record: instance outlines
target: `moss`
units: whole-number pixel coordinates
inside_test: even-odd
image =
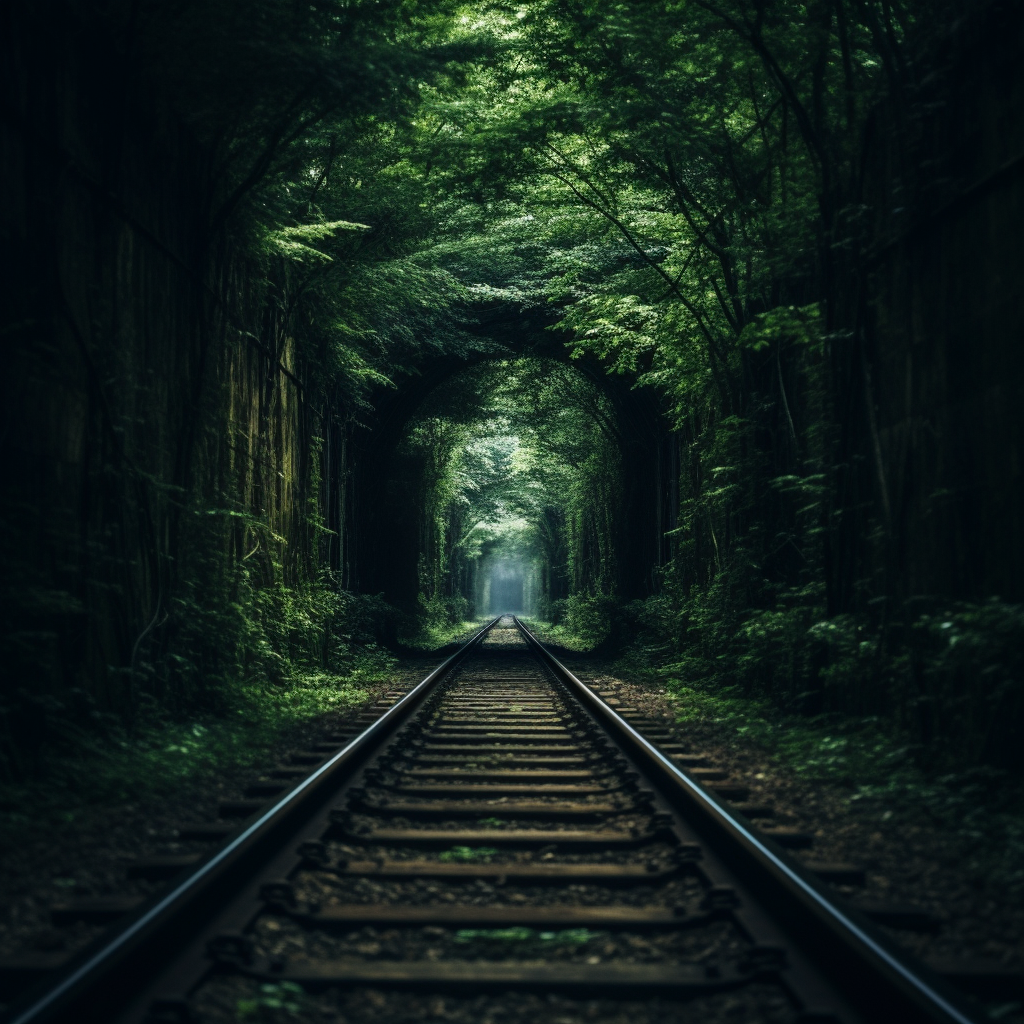
[[[491,858],[499,852],[496,848],[486,847],[478,847],[456,846],[447,851],[441,852],[438,856],[438,860],[442,862],[465,862],[480,861],[489,862]]]
[[[604,933],[596,933],[583,928],[562,930],[557,932],[538,932],[534,929],[523,927],[511,927],[500,929],[466,929],[456,932],[455,941],[459,943],[472,943],[476,945],[503,944],[507,943],[526,944],[541,953],[545,946],[556,945],[579,946],[604,937]]]

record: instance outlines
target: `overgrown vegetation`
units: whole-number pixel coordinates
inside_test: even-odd
[[[131,727],[126,727],[117,716],[99,711],[82,690],[71,695],[72,707],[53,709],[46,747],[47,763],[27,780],[0,785],[0,820],[9,839],[17,842],[24,826],[71,822],[90,806],[147,803],[177,795],[193,786],[215,783],[224,773],[263,765],[275,750],[289,742],[301,726],[350,709],[366,701],[371,691],[393,676],[393,658],[379,652],[361,659],[347,678],[324,672],[301,673],[283,684],[239,683],[220,692],[217,707],[202,715],[172,715],[155,704],[139,714]]]
[[[501,58],[476,72],[476,91],[452,98],[434,90],[416,127],[430,134],[428,170],[448,198],[442,240],[428,253],[439,265],[513,302],[555,305],[574,358],[592,360],[659,396],[678,458],[671,551],[659,568],[655,597],[624,607],[614,562],[622,543],[613,526],[598,532],[591,552],[547,553],[546,565],[566,567],[566,591],[541,610],[566,644],[586,647],[646,635],[648,652],[694,682],[713,681],[795,712],[878,716],[909,738],[921,757],[1018,766],[1020,755],[1009,727],[1023,713],[1020,664],[1021,609],[997,599],[955,601],[913,596],[894,533],[892,503],[875,420],[867,297],[844,293],[843,274],[866,280],[872,228],[864,193],[862,132],[883,107],[902,161],[927,115],[918,96],[937,15],[912,5],[822,5],[698,4],[602,9],[552,2],[512,11],[493,6],[478,22],[502,42]],[[586,491],[580,504],[592,522],[619,513],[621,490]],[[916,172],[904,161],[896,187],[912,190]],[[621,456],[624,438],[613,427],[609,450]]]
[[[580,947],[596,940],[607,941],[607,933],[594,932],[583,928],[561,930],[556,932],[545,932],[523,927],[511,927],[500,929],[467,929],[456,931],[455,938],[456,943],[473,943],[475,947],[485,950],[492,950],[499,955],[508,948],[509,943],[516,946],[519,952],[540,954],[554,946]]]
[[[15,487],[34,488],[57,508],[41,526],[30,495],[5,499],[4,658],[12,676],[0,709],[0,771],[17,786],[38,772],[47,752],[115,733],[136,746],[265,705],[283,722],[318,704],[305,680],[330,677],[354,686],[388,643],[446,643],[502,597],[551,621],[565,643],[633,649],[705,693],[724,686],[789,713],[873,716],[910,739],[919,757],[1020,766],[1015,730],[1022,717],[1021,607],[943,577],[924,599],[901,542],[908,532],[876,414],[883,374],[872,260],[913,217],[934,212],[935,194],[919,152],[957,3],[694,0],[612,5],[566,0],[468,5],[443,0],[291,3],[147,3],[79,6],[60,32],[102,100],[115,65],[176,127],[146,136],[161,119],[122,103],[117,123],[92,127],[108,155],[176,152],[187,184],[188,230],[152,229],[177,215],[130,185],[145,178],[130,161],[87,189],[104,240],[129,236],[176,276],[162,350],[147,333],[151,266],[114,245],[97,277],[54,284],[51,263],[86,268],[95,238],[57,259],[62,222],[32,231],[28,214],[10,220],[11,250],[26,253],[4,326],[54,412],[22,450]],[[19,97],[63,55],[30,5],[20,5],[17,24],[38,58],[12,63]],[[408,502],[410,537],[383,536],[376,549],[359,546],[384,502]],[[367,588],[368,565],[392,542],[416,561],[415,572]],[[34,108],[12,129],[25,152],[40,153]],[[65,209],[86,201],[34,194],[27,208]],[[52,351],[71,353],[67,380],[49,377]],[[952,499],[937,487],[924,504],[938,522]],[[387,488],[359,491],[376,457]],[[395,444],[374,449],[365,438],[390,431]],[[84,707],[92,725],[69,740]]]
[[[560,625],[530,620],[542,638],[578,652],[601,650],[618,658],[618,670],[631,679],[669,679],[697,702],[723,700],[729,719],[751,718],[750,729],[757,734],[759,716],[772,712],[817,721],[848,721],[850,728],[876,734],[906,762],[933,774],[956,770],[966,764],[986,764],[1010,769],[1015,764],[1012,731],[1020,715],[1024,608],[993,599],[985,603],[918,601],[906,603],[903,619],[886,623],[849,614],[826,619],[823,606],[810,604],[737,613],[715,587],[680,596],[668,583],[659,596],[626,604],[587,602],[589,614]]]
[[[207,588],[201,596],[186,586],[175,600],[179,633],[174,647],[161,659],[138,658],[122,671],[131,674],[131,713],[106,707],[85,688],[77,687],[58,695],[8,689],[6,725],[12,729],[23,723],[33,731],[8,738],[7,776],[0,784],[0,812],[16,836],[18,826],[30,820],[71,820],[85,805],[145,801],[171,795],[183,785],[215,779],[221,771],[257,765],[304,724],[356,706],[394,675],[396,660],[385,644],[399,614],[381,600],[341,592],[324,581],[299,587],[258,585],[244,566],[225,578],[223,560],[212,562],[223,574],[205,580]]]
[[[620,665],[620,671],[664,684],[681,723],[709,731],[716,739],[726,743],[740,742],[767,751],[779,767],[811,782],[824,782],[836,786],[852,810],[886,821],[896,815],[903,822],[937,827],[962,839],[962,869],[976,879],[996,879],[1016,892],[1024,891],[1024,789],[1012,772],[983,764],[966,764],[958,752],[946,752],[914,742],[912,735],[884,717],[786,712],[768,700],[753,698],[737,686],[722,686],[709,679],[693,684],[679,676],[677,665],[653,670],[649,661],[637,661],[634,656]]]
[[[237,1020],[259,1024],[275,1024],[282,1020],[297,1020],[309,1015],[314,1009],[314,1004],[302,987],[296,983],[285,981],[277,983],[260,984],[258,994],[251,998],[238,1000],[236,1007]]]

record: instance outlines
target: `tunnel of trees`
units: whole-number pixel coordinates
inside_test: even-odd
[[[929,756],[1019,769],[1024,703],[1022,480],[1024,123],[1020,4],[947,0],[641,0],[619,3],[555,0],[467,5],[445,0],[60,2],[10,3],[3,14],[4,371],[2,381],[4,472],[0,773],[6,782],[30,776],[47,745],[161,716],[230,710],[239,679],[286,688],[301,671],[346,672],[373,646],[455,634],[464,620],[514,609],[557,623],[592,645],[637,651],[697,684],[723,683],[797,713],[875,716]]]

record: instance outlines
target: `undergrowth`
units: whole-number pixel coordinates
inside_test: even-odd
[[[649,666],[645,675],[663,680],[681,724],[713,729],[726,743],[746,742],[769,753],[780,767],[808,781],[827,783],[843,788],[849,809],[887,821],[894,816],[935,826],[960,836],[967,851],[963,868],[978,877],[995,875],[1016,892],[1024,891],[1024,787],[1009,772],[986,765],[965,766],[953,771],[936,770],[922,764],[915,743],[877,716],[856,717],[834,714],[805,716],[781,712],[767,701],[742,695],[737,686],[687,685],[672,665],[652,672]],[[616,664],[616,673],[636,678],[636,658]]]
[[[521,621],[543,642],[577,653],[592,653],[600,642],[591,634],[574,629],[572,625],[564,621],[555,623],[527,616],[520,616]]]
[[[468,619],[468,604],[463,598],[456,601],[438,599],[428,601],[421,597],[417,616],[408,619],[406,634],[399,637],[402,646],[419,651],[433,651],[458,641],[467,639],[481,628],[489,619]]]
[[[553,945],[574,947],[588,944],[597,939],[606,938],[606,934],[594,932],[584,928],[566,929],[558,931],[539,931],[525,927],[510,927],[499,929],[464,929],[456,932],[455,941],[459,943],[472,943],[477,947],[500,946],[511,943],[542,953]]]
[[[264,681],[234,685],[222,693],[223,703],[216,712],[176,721],[152,706],[142,711],[130,729],[109,715],[101,725],[63,736],[52,749],[41,770],[28,781],[0,785],[0,819],[7,827],[4,832],[11,837],[31,822],[42,824],[73,821],[87,806],[152,801],[179,791],[185,785],[215,779],[221,772],[256,766],[305,723],[365,702],[372,687],[386,682],[392,676],[395,658],[374,646],[362,651],[345,677],[321,671],[299,672],[284,686]]]
[[[897,814],[903,820],[917,820],[951,831],[965,842],[964,868],[979,877],[995,875],[1016,891],[1024,891],[1024,787],[1010,772],[984,765],[966,766],[954,771],[937,771],[921,764],[913,742],[876,717],[854,718],[837,715],[802,716],[779,713],[767,701],[741,695],[735,687],[688,686],[668,669],[659,673],[668,685],[670,699],[675,703],[679,723],[712,727],[728,741],[744,740],[773,755],[778,765],[807,780],[835,784],[844,788],[850,808],[887,820]]]
[[[608,595],[575,594],[563,599],[548,604],[548,627],[551,631],[552,640],[569,650],[587,652],[616,647],[620,641],[617,628],[621,614],[621,602]]]
[[[251,564],[225,570],[212,555],[198,562],[174,599],[160,642],[140,643],[129,666],[108,668],[109,685],[105,700],[83,686],[64,689],[39,683],[39,658],[27,658],[0,701],[0,819],[9,835],[76,819],[87,807],[152,802],[193,784],[202,786],[228,771],[243,771],[263,762],[306,723],[365,702],[371,688],[391,678],[397,660],[389,650],[403,629],[412,633],[407,645],[425,651],[439,648],[479,628],[456,609],[425,609],[416,617],[402,615],[379,596],[344,593],[327,577],[287,587],[280,564],[274,563],[269,584]]]

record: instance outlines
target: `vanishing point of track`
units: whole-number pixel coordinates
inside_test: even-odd
[[[240,809],[252,815],[219,849],[189,866],[120,926],[11,1008],[10,1022],[92,1021],[158,1024],[231,1020],[238,1000],[265,991],[346,997],[345,1020],[429,1020],[429,1000],[491,997],[535,1008],[545,999],[558,1019],[602,1020],[616,1004],[637,1024],[682,1018],[686,1006],[708,1021],[817,1022],[968,1022],[978,1011],[879,936],[868,920],[837,904],[825,884],[749,823],[757,809],[737,809],[700,782],[698,762],[675,744],[657,746],[551,656],[512,616],[493,622],[407,694],[365,716],[359,727],[280,775],[284,795]]]

